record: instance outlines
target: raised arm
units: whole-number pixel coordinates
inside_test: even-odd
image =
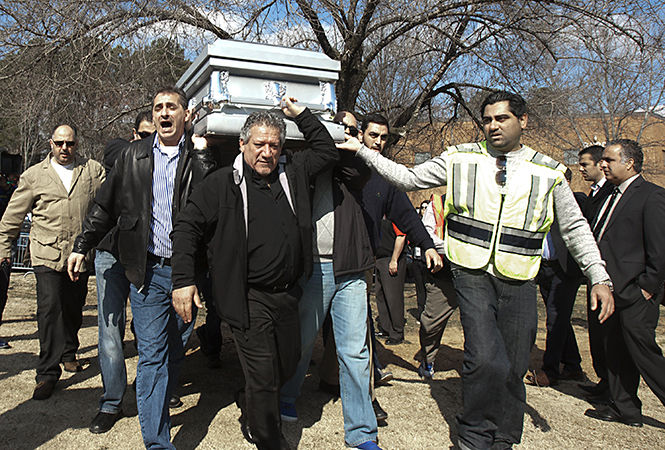
[[[371,150],[360,143],[357,138],[349,138],[351,139],[336,145],[340,149],[353,152],[366,163],[388,181],[403,191],[410,191],[431,188],[441,186],[447,184],[446,161],[446,155],[445,153],[416,166],[412,168],[408,168],[389,159],[381,155],[379,152]]]

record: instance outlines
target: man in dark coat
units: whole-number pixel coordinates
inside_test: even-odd
[[[316,176],[336,163],[339,157],[333,141],[326,129],[308,110],[285,97],[283,112],[296,123],[311,149],[296,153],[289,159],[281,156],[286,127],[282,119],[269,111],[250,114],[242,129],[239,138],[241,150],[232,167],[223,168],[210,176],[194,192],[174,228],[173,297],[176,311],[186,322],[191,320],[192,303],[202,306],[195,285],[196,271],[194,265],[196,249],[206,244],[217,310],[222,318],[231,326],[245,377],[245,389],[235,398],[242,412],[241,420],[244,436],[261,449],[289,448],[282,435],[279,407],[279,389],[293,374],[301,355],[298,310],[298,302],[302,292],[298,282],[302,274],[311,275],[312,257],[312,216],[309,189]]]

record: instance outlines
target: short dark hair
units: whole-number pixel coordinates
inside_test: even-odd
[[[564,174],[564,176],[569,183],[571,182],[573,173],[571,169],[570,168],[566,168],[566,170]]]
[[[582,149],[578,154],[578,158],[585,154],[589,154],[596,165],[602,158],[602,154],[604,150],[604,147],[597,145],[592,145]]]
[[[241,129],[239,138],[245,143],[247,143],[250,137],[250,131],[253,126],[263,126],[277,129],[279,132],[280,147],[282,147],[286,139],[286,126],[284,120],[271,111],[258,111],[249,115]]]
[[[145,121],[153,123],[152,122],[152,112],[150,111],[141,111],[143,112],[139,112],[135,119],[134,126],[134,130],[138,130],[141,123]]]
[[[375,123],[379,125],[383,125],[387,127],[390,134],[390,128],[388,120],[382,115],[378,113],[370,113],[365,115],[362,122],[361,129],[364,133],[368,127],[370,123]]]
[[[480,117],[484,115],[485,108],[489,105],[508,100],[510,112],[519,118],[523,116],[527,113],[527,107],[526,102],[520,95],[506,91],[496,91],[487,95],[484,99],[480,107]]]
[[[605,149],[613,145],[617,145],[621,147],[621,161],[625,163],[631,158],[633,161],[633,166],[636,172],[640,173],[642,169],[644,158],[642,147],[636,141],[628,139],[615,139],[617,140],[612,140],[607,143]]]
[[[74,138],[78,140],[78,131],[76,127],[76,126],[66,123],[59,123],[52,128],[51,135],[52,136],[59,127],[66,126],[72,129],[74,133]]]
[[[184,110],[188,108],[188,103],[186,93],[182,89],[172,85],[168,85],[164,86],[157,90],[153,97],[153,106],[154,104],[154,100],[158,95],[163,94],[175,94],[179,97],[179,101]]]

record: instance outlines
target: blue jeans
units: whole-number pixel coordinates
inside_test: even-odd
[[[194,320],[186,325],[173,309],[171,296],[172,290],[171,267],[154,264],[147,267],[144,285],[140,292],[132,283],[130,290],[130,300],[138,343],[138,362],[136,384],[138,414],[145,448],[160,448],[175,449],[170,440],[170,420],[168,403],[176,385],[179,365],[184,357],[184,344],[191,333]]]
[[[115,414],[120,411],[122,400],[127,384],[127,377],[123,349],[123,341],[125,333],[126,313],[126,302],[129,292],[130,284],[125,275],[124,269],[111,253],[98,250],[95,257],[95,263],[98,305],[98,347],[99,361],[104,391],[100,401],[100,412]]]
[[[534,280],[516,281],[499,279],[482,270],[472,270],[453,265],[452,272],[465,339],[462,375],[463,389],[463,412],[458,418],[460,448],[489,449],[495,443],[518,444],[521,439],[526,396],[523,378],[528,368],[530,351],[535,340],[537,324],[536,286]]]
[[[303,295],[299,304],[302,355],[295,374],[281,389],[281,400],[293,403],[299,395],[309,364],[316,336],[322,325],[328,310],[330,310],[340,371],[340,387],[344,420],[345,442],[351,446],[356,446],[368,441],[376,441],[377,429],[376,419],[372,406],[369,388],[370,380],[370,356],[366,338],[367,332],[367,315],[366,284],[364,273],[334,277],[332,263],[314,263],[312,277],[303,282]]]

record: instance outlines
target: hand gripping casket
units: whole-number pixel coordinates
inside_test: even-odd
[[[335,141],[344,141],[343,127],[330,121],[336,109],[334,84],[338,77],[340,63],[321,53],[293,48],[229,40],[220,40],[206,46],[176,84],[184,89],[195,112],[194,133],[229,142],[232,137],[236,145],[240,130],[248,115],[257,110],[273,110],[284,117],[279,106],[281,97],[286,95],[297,99],[299,104],[307,106],[325,125]],[[304,141],[294,122],[286,119],[288,147],[293,148]]]

